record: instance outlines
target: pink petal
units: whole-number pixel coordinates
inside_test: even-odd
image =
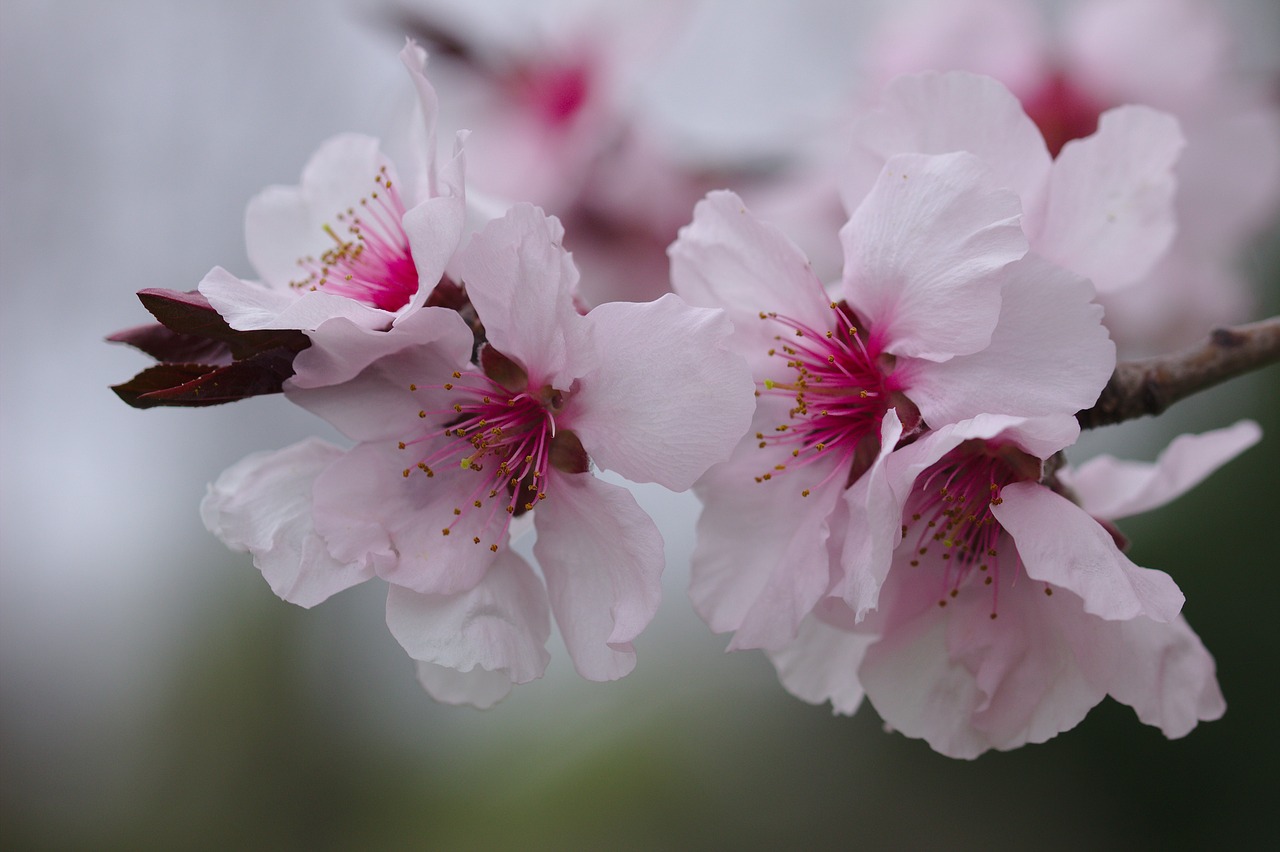
[[[1111,664],[1106,689],[1113,698],[1132,707],[1142,722],[1159,728],[1168,738],[1179,738],[1189,733],[1199,722],[1216,720],[1225,713],[1226,705],[1217,681],[1214,660],[1184,618],[1180,616],[1171,622],[1164,624],[1143,618],[1108,623],[1106,632],[1097,638],[1107,644],[1101,650]]]
[[[857,672],[868,647],[876,640],[875,636],[856,633],[833,627],[811,616],[802,623],[795,641],[780,649],[768,653],[785,688],[798,698],[812,704],[821,704],[830,700],[834,714],[852,715],[860,705],[864,695]]]
[[[520,363],[529,375],[533,388],[549,385],[566,391],[574,376],[565,372],[581,329],[573,301],[579,274],[561,243],[564,230],[557,219],[528,204],[518,204],[475,235],[455,259],[455,268],[486,330],[488,341],[499,351]]]
[[[591,680],[613,680],[627,675],[635,666],[635,652],[632,642],[646,627],[656,611],[660,598],[660,576],[664,566],[663,541],[654,523],[625,488],[598,480],[590,473],[567,475],[553,471],[547,484],[547,497],[533,512],[538,535],[533,550],[545,577],[553,614],[578,673]]]
[[[1048,182],[1051,160],[1040,131],[1026,114],[1019,101],[1004,85],[988,77],[957,71],[943,74],[935,72],[899,77],[886,86],[880,107],[860,120],[856,126],[853,162],[842,178],[841,194],[847,210],[854,210],[868,194],[886,160],[900,153],[939,154],[966,151],[978,157],[991,171],[995,185],[1015,191],[1027,211],[1038,209]],[[932,62],[918,67],[940,67]]]
[[[377,139],[356,134],[342,134],[325,141],[304,167],[300,186],[272,186],[253,198],[248,206],[245,223],[246,245],[250,261],[268,285],[283,289],[292,281],[305,277],[297,262],[308,255],[317,257],[334,243],[323,229],[326,224],[337,228],[336,216],[354,206],[376,188],[374,179],[384,165],[392,174],[395,168],[380,151]]]
[[[1182,435],[1174,439],[1153,464],[1118,460],[1109,455],[1095,457],[1076,469],[1064,469],[1058,474],[1072,490],[1085,511],[1094,517],[1112,520],[1138,514],[1165,504],[1187,492],[1229,461],[1261,440],[1261,429],[1255,422],[1245,420],[1229,427],[1197,435]]]
[[[776,330],[760,330],[759,312],[778,312],[818,330],[831,326],[830,299],[801,250],[778,229],[752,216],[738,196],[728,191],[714,191],[696,205],[692,222],[680,230],[678,239],[670,248],[672,290],[693,305],[725,308],[734,324],[740,347],[763,353]]]
[[[850,305],[869,325],[873,338],[884,339],[887,352],[938,361],[980,350],[988,344],[1000,310],[1001,269],[1026,254],[1027,245],[1021,229],[1019,201],[1011,191],[997,188],[989,171],[972,154],[958,153],[938,156],[900,155],[889,160],[872,190],[840,233],[846,257],[843,293]]]
[[[1091,301],[1095,292],[1088,282],[1031,254],[1006,268],[999,319],[989,346],[982,351],[941,363],[921,361],[904,365],[903,381],[926,421],[934,426],[970,418],[982,413],[1034,416],[1060,413],[1072,414],[1093,404],[1115,368],[1115,348],[1102,322],[1103,310]]]
[[[1145,103],[1162,108],[1182,106],[1208,96],[1219,77],[1229,38],[1213,4],[1187,0],[1095,0],[1080,5],[1067,20],[1065,47],[1070,73],[1084,85],[1113,102]]]
[[[1147,274],[1169,246],[1176,228],[1173,204],[1176,181],[1173,170],[1184,142],[1174,117],[1140,106],[1126,106],[1103,113],[1095,135],[1066,144],[1053,164],[1047,208],[1042,223],[1027,226],[1035,250],[1049,260],[1091,279],[1101,293],[1127,286]]]
[[[392,584],[387,599],[387,624],[392,633],[413,659],[466,674],[480,671],[502,675],[508,684],[528,682],[542,676],[549,659],[545,646],[550,634],[550,621],[545,590],[527,562],[508,550],[502,550],[479,583],[470,589],[457,594],[420,594]],[[477,688],[477,698],[485,698],[489,678],[478,677],[478,682],[468,681],[467,686]],[[440,687],[439,679],[433,679],[433,685]],[[463,697],[463,703],[478,703]],[[460,697],[457,693],[449,693],[454,700]]]
[[[1019,481],[1001,489],[1002,504],[992,506],[992,511],[999,523],[1014,539],[1027,576],[1071,591],[1083,598],[1085,612],[1109,620],[1124,620],[1142,615],[1160,622],[1170,622],[1181,609],[1185,597],[1166,573],[1137,566],[1120,552],[1110,534],[1092,517],[1067,499],[1036,483]]]
[[[1022,0],[934,0],[885,6],[885,25],[868,41],[879,80],[927,69],[970,71],[1000,80],[1020,93],[1043,79],[1050,53],[1039,8]]]
[[[878,603],[880,588],[890,568],[893,551],[901,539],[902,512],[916,475],[932,463],[911,463],[896,465],[892,475],[886,469],[886,461],[901,437],[902,427],[895,408],[886,413],[881,426],[881,450],[873,464],[843,495],[850,514],[841,559],[844,576],[839,591],[843,600],[854,613],[856,621],[861,621]],[[937,433],[930,432],[901,452],[916,455],[929,444],[939,457],[952,447],[944,448],[932,439]]]
[[[220,267],[215,267],[199,284],[198,289],[233,329],[244,331],[266,329],[298,329],[310,331],[329,319],[340,317],[364,328],[386,328],[393,315],[346,298],[319,291],[298,292],[290,289],[276,289],[257,282],[242,281]]]
[[[472,475],[456,466],[441,466],[432,478],[414,469],[408,478],[401,471],[412,466],[414,458],[390,441],[358,445],[324,471],[315,481],[313,514],[316,528],[335,557],[367,565],[386,581],[421,593],[455,594],[475,587],[495,557],[489,545],[505,546],[503,524],[507,516],[499,510],[496,517],[487,509],[472,509]]]
[[[1015,572],[1002,572],[998,619],[990,618],[993,596],[986,586],[966,587],[946,608],[938,607],[936,578],[899,565],[891,575],[885,590],[889,608],[883,638],[869,649],[859,673],[867,695],[888,725],[907,735],[926,739],[935,750],[952,757],[972,758],[990,748],[1006,750],[1031,742],[1042,742],[1076,725],[1105,694],[1102,686],[1090,680],[1076,658],[1072,632],[1062,632],[1056,620],[1040,610],[1044,606],[1073,607],[1081,619],[1078,600],[1069,594],[1046,598],[1038,585],[1013,576]]]
[[[228,469],[208,489],[199,509],[206,528],[233,550],[250,552],[274,592],[284,600],[309,608],[333,594],[374,576],[370,567],[357,561],[333,558],[312,523],[312,487],[318,475],[344,454],[341,449],[312,437],[278,452],[252,454]]]
[[[409,316],[400,325],[388,331],[370,331],[340,318],[325,323],[310,335],[314,344],[294,358],[295,375],[285,383],[285,392],[291,401],[324,418],[354,440],[404,439],[421,431],[425,422],[417,414],[448,409],[454,399],[439,386],[452,379],[452,373],[469,369],[473,334],[454,310],[428,307]]]
[[[676,491],[686,490],[712,464],[726,460],[750,424],[755,407],[754,384],[744,360],[724,346],[733,329],[724,311],[688,307],[677,295],[669,294],[651,303],[609,303],[593,309],[585,319],[595,366],[581,377],[579,387],[573,394],[564,425],[575,430],[594,461],[632,481],[657,483]]]
[[[771,534],[762,519],[745,516],[738,520],[738,535],[742,540],[735,551],[727,548],[720,558],[722,573],[724,557],[738,554],[744,546],[760,551],[753,559],[760,561],[773,557],[766,579],[738,626],[727,649],[740,650],[749,648],[780,649],[794,641],[801,623],[827,592],[831,584],[832,563],[828,545],[837,512],[843,517],[844,506],[841,500],[845,487],[843,472],[816,482],[829,467],[812,465],[813,470],[794,471],[776,482],[744,484],[741,488],[768,491],[770,486],[797,488],[807,485],[811,493],[806,497],[773,494],[774,500],[791,498],[803,503],[803,510],[793,527],[776,535],[777,541],[765,544]],[[706,556],[715,539],[704,533],[705,527],[700,522],[698,547],[694,554],[695,583],[711,562]],[[785,518],[794,515],[775,505],[774,511]],[[697,602],[697,586],[690,590]],[[709,508],[713,497],[708,491],[707,501]],[[724,575],[732,582],[732,575]]]

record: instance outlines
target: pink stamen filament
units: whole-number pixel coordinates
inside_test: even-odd
[[[389,311],[397,310],[410,300],[418,288],[418,277],[408,240],[401,223],[406,211],[403,201],[383,167],[374,179],[379,189],[360,201],[360,214],[353,207],[336,215],[337,222],[344,224],[352,239],[347,239],[331,226],[325,225],[324,230],[335,244],[317,259],[310,257],[299,260],[299,266],[308,273],[304,278],[291,284],[294,288],[320,289]]]
[[[891,377],[884,374],[845,310],[833,302],[834,329],[816,329],[791,317],[761,312],[760,319],[773,321],[791,330],[792,334],[774,336],[777,343],[767,354],[785,359],[787,368],[796,372],[792,381],[765,380],[762,392],[792,397],[796,403],[788,412],[789,422],[776,426],[771,434],[756,433],[759,447],[792,445],[793,466],[802,467],[833,451],[839,452],[840,471],[850,462],[863,438],[877,433],[888,404],[888,393],[894,389]],[[772,471],[756,478],[758,482],[768,480],[788,467],[777,464]]]
[[[415,468],[432,477],[443,465],[454,464],[478,476],[462,504],[454,508],[454,520],[441,532],[447,536],[468,512],[489,506],[482,527],[487,530],[500,512],[505,516],[490,549],[504,537],[513,518],[546,497],[546,476],[550,463],[551,441],[555,434],[555,418],[538,398],[526,392],[512,393],[481,373],[454,374],[461,382],[438,385],[410,385],[410,391],[427,388],[461,394],[460,401],[448,408],[419,411],[419,416],[434,423],[446,423],[443,429],[431,428],[424,435],[399,443],[401,449],[436,439],[442,435],[449,439],[402,472],[407,478]],[[505,493],[506,500],[494,499]]]
[[[902,526],[904,537],[912,525],[923,522],[912,546],[910,565],[917,566],[935,543],[943,547],[940,607],[958,595],[963,584],[977,572],[992,592],[991,617],[997,616],[1003,530],[990,508],[1001,503],[1000,491],[1004,486],[1021,478],[1013,468],[998,456],[987,452],[985,442],[968,442],[950,453],[923,474],[916,486],[910,506],[910,520]],[[1015,550],[1013,571],[1021,565]],[[970,445],[976,443],[981,449],[975,450]]]

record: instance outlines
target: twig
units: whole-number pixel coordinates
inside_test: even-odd
[[[1160,414],[1173,404],[1195,393],[1253,370],[1280,362],[1280,316],[1250,324],[1216,329],[1201,344],[1182,352],[1119,364],[1094,406],[1078,413],[1076,417],[1084,429],[1118,423],[1143,416]]]

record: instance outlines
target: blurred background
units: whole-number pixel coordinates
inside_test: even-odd
[[[245,202],[268,183],[296,183],[303,163],[323,138],[346,129],[382,135],[407,96],[392,8],[368,2],[281,0],[183,4],[153,0],[4,0],[0,10],[0,481],[0,848],[126,848],[739,849],[802,848],[1276,848],[1280,634],[1274,590],[1280,449],[1280,369],[1273,367],[1181,404],[1160,421],[1127,424],[1087,436],[1080,456],[1104,449],[1150,460],[1171,435],[1256,418],[1269,437],[1178,503],[1124,524],[1136,563],[1168,570],[1187,593],[1186,615],[1217,659],[1228,714],[1173,743],[1108,699],[1076,729],[1045,744],[963,763],[935,755],[924,743],[885,733],[869,705],[850,720],[790,698],[761,654],[733,653],[697,619],[684,594],[697,502],[650,487],[636,490],[668,538],[666,598],[656,621],[638,642],[639,668],[617,684],[591,684],[577,678],[556,638],[549,673],[488,712],[434,704],[415,683],[412,664],[385,629],[381,584],[368,582],[307,612],[277,600],[245,555],[231,554],[201,527],[197,508],[207,482],[245,454],[331,431],[278,396],[203,410],[130,410],[107,389],[146,365],[140,353],[103,343],[106,334],[150,319],[132,294],[142,287],[192,288],[214,264],[249,277],[241,224]],[[873,4],[725,2],[702,5],[645,94],[692,148],[731,142],[750,159],[786,143],[847,94]],[[1240,260],[1259,292],[1259,317],[1280,312],[1280,232],[1272,228]],[[1249,22],[1241,52],[1265,57],[1280,41],[1275,6],[1241,0],[1230,13]]]

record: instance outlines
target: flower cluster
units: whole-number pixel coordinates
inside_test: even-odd
[[[441,103],[425,74],[426,53],[411,41],[400,54],[416,97],[402,161],[392,162],[377,139],[347,133],[324,142],[295,187],[270,187],[249,203],[245,233],[255,281],[214,268],[191,294],[149,289],[139,295],[161,323],[115,334],[160,362],[116,390],[130,405],[207,405],[277,391],[338,429],[345,447],[314,438],[242,459],[211,484],[200,511],[206,527],[232,549],[247,552],[279,597],[307,608],[374,577],[388,584],[386,623],[437,700],[487,707],[545,671],[553,619],[579,675],[598,682],[626,676],[636,664],[634,643],[659,607],[663,537],[627,489],[595,473],[695,492],[704,504],[692,559],[692,604],[714,632],[732,634],[729,649],[763,649],[795,696],[851,714],[866,697],[890,727],[957,758],[1043,741],[1071,727],[1108,694],[1172,738],[1225,711],[1212,659],[1181,615],[1183,595],[1170,575],[1131,563],[1115,520],[1172,500],[1260,438],[1252,422],[1177,440],[1151,465],[1100,457],[1072,469],[1064,455],[1117,370],[1116,342],[1128,335],[1122,300],[1156,286],[1171,265],[1220,263],[1223,241],[1187,235],[1200,182],[1184,154],[1213,147],[1198,113],[1153,96],[1134,104],[1072,64],[1017,83],[972,73],[960,59],[921,60],[946,39],[884,40],[885,66],[901,70],[855,118],[826,180],[846,214],[813,242],[839,242],[842,270],[827,277],[792,237],[727,189],[711,190],[663,157],[615,92],[622,57],[646,52],[603,49],[600,38],[568,38],[527,54],[421,20],[421,34],[445,45],[482,94],[473,136],[459,131],[448,158],[436,155]],[[631,47],[676,20],[663,14],[655,27],[601,28]],[[1259,189],[1237,221],[1255,221],[1272,196]],[[1267,118],[1241,121],[1251,145],[1270,131]],[[537,570],[511,544],[532,529]],[[1153,317],[1144,345],[1170,330],[1172,321]],[[992,17],[1012,3],[974,3]],[[585,282],[565,241],[587,260]]]

